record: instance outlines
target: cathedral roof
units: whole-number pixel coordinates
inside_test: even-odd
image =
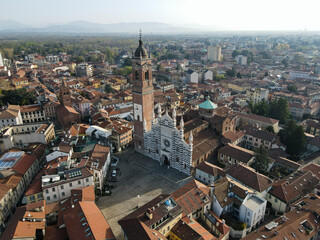
[[[199,103],[199,108],[206,109],[216,109],[218,106],[212,102],[208,99],[206,101],[200,104]]]
[[[141,37],[141,32],[140,34],[139,45],[137,49],[135,50],[134,57],[137,58],[145,59],[148,58],[148,54],[146,49],[143,47],[143,43]]]

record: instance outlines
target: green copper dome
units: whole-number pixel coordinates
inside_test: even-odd
[[[212,102],[208,99],[206,101],[200,104],[199,103],[199,108],[206,109],[216,109],[218,106]]]

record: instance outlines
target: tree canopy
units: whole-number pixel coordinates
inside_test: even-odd
[[[231,68],[233,69],[229,69],[226,71],[226,75],[230,77],[235,77],[236,76],[236,72],[235,68]]]
[[[24,88],[20,88],[22,89],[8,90],[1,90],[0,103],[1,106],[8,104],[17,105],[26,105],[33,104],[36,100],[36,98],[33,92],[29,92]]]
[[[266,127],[265,131],[272,133],[275,133],[274,130],[273,126],[271,124],[270,126]]]
[[[265,172],[267,170],[268,166],[268,164],[270,161],[268,157],[268,152],[262,145],[261,147],[255,150],[255,158],[253,164],[251,166],[259,172]]]
[[[288,91],[295,93],[297,92],[297,88],[296,85],[292,84],[293,85],[289,85],[287,88]]]
[[[290,116],[288,103],[286,99],[282,98],[279,98],[279,99],[268,103],[264,101],[262,101],[254,105],[250,104],[251,109],[252,113],[263,116],[270,117],[276,119],[277,119],[282,123],[286,123]]]
[[[105,87],[105,92],[108,93],[114,93],[114,89],[112,88],[110,84],[106,84]]]
[[[304,148],[306,143],[306,137],[302,126],[298,126],[295,121],[291,119],[286,124],[284,128],[280,130],[278,134],[282,143],[286,145],[286,152],[292,156],[299,156],[301,152]]]

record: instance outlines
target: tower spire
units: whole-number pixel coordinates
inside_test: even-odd
[[[140,28],[139,33],[139,46],[141,47],[143,42],[142,41],[142,32]]]

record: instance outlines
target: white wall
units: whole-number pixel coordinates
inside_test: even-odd
[[[49,203],[60,201],[71,196],[71,190],[74,189],[81,187],[85,187],[87,186],[94,185],[93,180],[93,176],[91,176],[86,178],[76,179],[73,181],[65,183],[63,181],[58,185],[50,187],[46,187],[46,189],[43,189],[43,195],[45,200]],[[71,182],[72,186],[69,186]],[[77,182],[80,181],[80,183]]]

